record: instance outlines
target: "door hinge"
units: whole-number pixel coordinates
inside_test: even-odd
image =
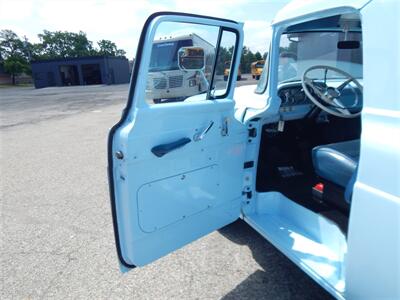
[[[246,197],[247,199],[251,199],[252,197],[252,191],[247,191],[249,192],[243,192],[243,193]]]
[[[242,200],[242,203],[246,205],[250,204],[251,199],[253,195],[252,192],[253,191],[249,191],[245,192],[242,192],[243,196],[244,196]]]
[[[245,196],[243,200],[243,201],[245,204],[249,204],[250,202],[251,197],[252,199],[253,194],[250,186],[246,186],[242,192],[242,195]]]
[[[254,167],[254,161],[246,161],[244,164],[244,169],[246,169]]]
[[[248,128],[249,137],[252,137],[253,138],[257,136],[257,132],[256,128],[250,128],[249,130]]]

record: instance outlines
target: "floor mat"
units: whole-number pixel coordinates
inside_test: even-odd
[[[312,124],[308,127],[305,123],[303,129],[300,122],[288,122],[284,132],[278,134],[269,132],[267,124],[263,129],[263,135],[261,141],[259,158],[257,170],[257,178],[256,187],[258,192],[278,191],[294,202],[316,213],[318,213],[336,223],[343,232],[347,231],[348,216],[337,209],[333,206],[320,201],[314,200],[312,188],[321,181],[317,177],[314,170],[311,153],[314,146],[322,144],[322,141],[314,138],[319,134],[311,134],[316,127]]]
[[[299,176],[303,175],[303,173],[295,168],[294,166],[279,166],[278,165],[277,170],[281,178],[288,178],[292,177]]]
[[[294,202],[314,212],[322,215],[337,225],[344,234],[347,234],[348,222],[348,215],[346,215],[342,212],[323,202],[319,201],[313,199],[312,188],[319,181],[316,177],[310,174],[305,174],[297,170],[293,167],[289,169],[285,168],[281,175],[275,176],[270,180],[264,178],[264,182],[260,182],[259,188],[258,192],[278,191]]]
[[[296,202],[302,202],[300,204],[314,211],[319,211],[322,209],[320,204],[309,200],[312,200],[312,188],[318,180],[311,174],[306,174],[294,166],[291,165],[287,166],[278,166],[271,170],[271,169],[263,174],[270,176],[258,177],[257,188],[260,192],[276,191],[280,192],[290,199],[296,199]]]

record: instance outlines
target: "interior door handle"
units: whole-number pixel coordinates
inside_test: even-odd
[[[174,150],[182,147],[187,144],[191,142],[191,139],[186,137],[170,143],[164,144],[159,145],[152,148],[151,151],[155,156],[160,157],[161,157],[170,152]]]

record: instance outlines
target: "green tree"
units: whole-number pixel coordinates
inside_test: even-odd
[[[115,43],[109,40],[104,40],[104,39],[97,42],[99,49],[97,52],[99,55],[110,56],[125,56],[126,52],[124,50],[120,49],[118,49]]]
[[[233,53],[234,47],[227,48],[223,47],[220,47],[217,61],[216,70],[216,74],[218,75],[222,75],[224,72],[225,66],[225,62],[229,62],[231,60]]]
[[[8,57],[13,56],[19,55],[22,56],[24,55],[24,44],[15,32],[5,29],[7,30],[1,30],[0,33],[0,53],[2,58],[5,59]]]
[[[263,59],[261,54],[258,50],[255,54],[255,60],[262,60]]]
[[[70,58],[97,55],[116,56],[125,56],[126,52],[122,49],[118,49],[114,42],[104,39],[97,42],[98,49],[93,47],[93,42],[88,39],[86,33],[82,32],[76,33],[65,31],[53,31],[44,30],[42,34],[37,34],[41,42],[37,44],[30,45],[33,58],[38,60],[45,59]]]
[[[41,42],[39,46],[37,46],[36,53],[36,58],[42,59],[65,58],[69,58],[86,56],[95,55],[95,50],[93,49],[92,42],[87,38],[86,33],[82,32],[76,33],[64,31],[55,31],[53,32],[45,30],[41,34],[37,34]]]
[[[254,54],[248,47],[244,46],[242,51],[241,64],[240,68],[242,73],[250,73],[251,69],[251,63],[255,61],[256,61],[256,57]]]
[[[297,53],[297,44],[299,43],[295,42],[290,42],[290,44],[286,47],[284,47],[280,46],[280,52],[286,52],[296,55]]]
[[[10,74],[12,78],[12,84],[15,85],[17,76],[23,73],[30,73],[30,68],[28,50],[24,42],[20,39],[16,33],[10,30],[0,30],[0,62],[3,66],[6,73]]]
[[[4,60],[3,64],[5,72],[11,75],[12,79],[12,84],[15,85],[16,83],[16,76],[17,76],[23,73],[27,73],[30,72],[29,65],[25,59],[19,56],[10,56]]]
[[[264,52],[263,56],[262,56],[265,61],[268,55],[268,52]]]

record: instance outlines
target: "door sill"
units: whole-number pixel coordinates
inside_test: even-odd
[[[280,193],[276,192],[257,193],[255,212],[244,215],[244,220],[290,259],[319,284],[335,297],[339,299],[344,299],[345,283],[345,258],[347,251],[347,245],[346,238],[337,225],[322,216],[307,209],[290,200]]]

